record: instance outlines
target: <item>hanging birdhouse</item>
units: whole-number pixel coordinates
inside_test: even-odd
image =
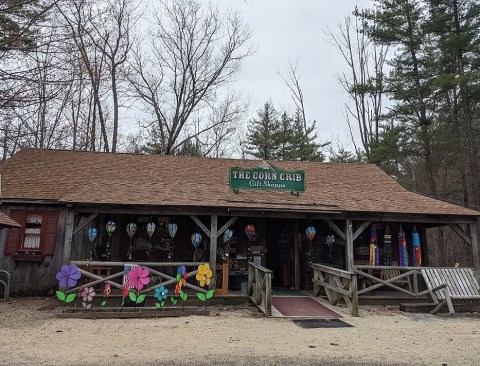
[[[192,244],[193,244],[195,248],[198,248],[200,246],[202,238],[201,234],[197,233],[193,233],[191,237]]]
[[[90,242],[93,242],[95,239],[97,235],[97,229],[92,227],[88,229],[88,238]]]
[[[168,226],[168,230],[169,234],[172,239],[174,238],[176,234],[178,229],[178,225],[175,223],[169,223]],[[201,238],[200,239],[201,241]]]
[[[129,223],[126,228],[127,233],[131,239],[135,234],[137,229],[137,225],[134,223]]]
[[[108,221],[106,225],[106,230],[108,235],[111,236],[114,232],[116,228],[116,225],[114,221]]]
[[[310,242],[313,240],[316,234],[316,229],[312,226],[310,226],[306,228],[306,235]]]

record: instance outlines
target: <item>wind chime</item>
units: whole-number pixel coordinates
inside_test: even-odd
[[[412,265],[416,267],[421,267],[422,263],[421,249],[420,242],[420,238],[419,234],[416,230],[415,226],[414,225],[414,230],[412,234],[413,255],[412,258]]]
[[[230,229],[226,229],[223,235],[224,250],[223,254],[223,258],[222,258],[224,262],[228,262],[230,249],[230,241],[233,235],[233,231]]]
[[[408,266],[408,253],[407,248],[406,237],[404,232],[401,226],[400,225],[400,230],[398,234],[399,255],[399,257],[400,266]]]
[[[171,238],[171,243],[169,248],[168,259],[172,259],[173,258],[174,248],[174,238],[178,230],[178,225],[175,223],[169,223],[168,226],[168,231]]]
[[[377,266],[380,264],[379,261],[379,252],[378,248],[377,233],[376,231],[373,227],[370,234],[370,250],[369,265],[373,266]]]
[[[130,260],[132,259],[133,249],[133,245],[132,241],[133,237],[135,234],[137,229],[137,225],[134,223],[129,223],[126,228],[127,234],[128,234],[130,239],[127,254],[128,259]]]
[[[255,238],[256,234],[256,230],[254,226],[255,225],[249,224],[245,227],[245,232],[249,240],[249,244]]]
[[[92,227],[88,229],[88,238],[90,242],[89,260],[93,260],[94,250],[94,242],[96,238],[97,234],[97,229],[93,227]]]
[[[201,249],[199,249],[200,243],[201,245],[202,236],[200,233],[196,232],[197,233],[193,233],[191,237],[191,241],[193,245],[195,248],[193,259],[195,261],[197,261],[201,259],[202,256],[203,258],[203,250],[201,253]]]
[[[384,235],[384,244],[383,259],[384,265],[389,266],[393,265],[392,264],[392,253],[391,249],[392,239],[391,233],[387,225]]]
[[[111,253],[111,247],[110,243],[111,237],[115,231],[116,227],[116,225],[114,221],[108,221],[106,225],[106,229],[108,236],[108,240],[106,246],[105,252],[106,260],[109,260]]]
[[[310,244],[309,248],[306,252],[306,257],[305,259],[309,267],[311,267],[313,262],[313,247],[312,243],[314,238],[316,234],[316,229],[312,226],[310,226],[306,228],[306,235],[308,239]]]
[[[150,257],[150,256],[153,251],[152,237],[155,232],[156,226],[154,222],[151,222],[147,224],[146,228],[147,234],[149,237],[149,247],[147,252],[147,256]]]

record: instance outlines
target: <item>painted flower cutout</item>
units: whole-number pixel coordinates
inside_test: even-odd
[[[111,285],[107,283],[104,288],[103,293],[103,297],[108,297],[111,291]]]
[[[188,273],[186,272],[186,268],[183,264],[182,266],[178,266],[177,271],[178,275],[179,273],[182,279],[183,278],[186,280],[188,277]]]
[[[205,265],[199,265],[197,275],[196,273],[196,278],[199,282],[202,287],[206,285],[204,284],[210,285],[210,280],[213,274],[208,263],[203,264]]]
[[[86,287],[88,288],[84,288],[81,294],[82,298],[84,302],[88,301],[92,301],[93,298],[96,294],[93,287]]]
[[[129,292],[129,287],[127,286],[123,286],[122,289],[122,298],[124,299],[128,296]]]
[[[133,270],[128,273],[129,278],[129,282],[128,282],[131,287],[135,288],[140,291],[142,288],[150,282],[149,274],[149,270],[140,266],[138,266]]]
[[[167,289],[163,286],[161,286],[155,289],[154,297],[158,299],[160,301],[167,299],[168,295],[168,289]]]
[[[59,282],[59,287],[62,288],[70,287],[74,287],[81,276],[80,272],[78,270],[77,266],[73,264],[74,265],[64,265],[62,266],[60,272],[56,273],[56,278]]]

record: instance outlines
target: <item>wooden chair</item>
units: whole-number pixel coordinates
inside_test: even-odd
[[[390,269],[386,270],[381,270],[380,273],[380,278],[383,280],[389,280],[395,277],[400,276],[401,272],[397,269]],[[399,279],[391,282],[391,283],[402,287],[406,285],[407,286],[409,291],[412,292],[412,287],[411,282],[409,277]],[[398,266],[398,262],[394,261],[392,261],[392,266]]]
[[[373,281],[364,277],[358,276],[358,282],[359,280],[358,287],[360,289],[364,289],[368,287],[373,285]],[[369,260],[363,260],[358,259],[354,260],[354,265],[369,265]],[[368,273],[372,275],[371,270],[368,270]]]
[[[421,270],[422,275],[429,290],[433,301],[437,305],[430,313],[435,314],[447,305],[450,315],[455,314],[454,304],[476,303],[480,303],[480,287],[471,268],[427,268]]]

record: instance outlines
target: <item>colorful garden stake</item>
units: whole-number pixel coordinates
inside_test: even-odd
[[[58,299],[66,304],[72,302],[76,298],[76,294],[74,293],[67,295],[66,292],[68,287],[74,287],[77,283],[81,276],[80,272],[78,270],[77,266],[73,264],[74,265],[62,265],[61,270],[56,274],[56,278],[59,282],[59,286],[60,290],[55,292]]]
[[[90,309],[91,307],[91,302],[96,294],[93,287],[87,287],[85,288],[84,288],[80,296],[82,297],[82,306],[87,309]]]
[[[106,283],[102,294],[103,294],[103,299],[101,303],[101,306],[105,306],[107,302],[106,300],[110,294],[111,292],[111,285],[108,283]]]
[[[388,227],[388,225],[385,231],[384,236],[383,242],[384,240],[383,260],[383,264],[387,266],[391,266],[392,264],[392,253],[391,249],[392,239],[391,233]]]
[[[167,299],[168,295],[168,289],[163,286],[162,286],[155,288],[154,297],[160,302],[155,303],[156,308],[160,308],[164,306],[165,304],[165,300]]]
[[[373,266],[378,265],[379,265],[379,254],[377,238],[377,234],[376,230],[372,228],[370,236],[370,256],[369,265]]]
[[[306,235],[310,242],[312,242],[316,234],[316,229],[312,226],[310,226],[306,228]]]
[[[249,242],[255,238],[256,234],[256,230],[254,226],[255,225],[249,224],[245,227],[245,232],[249,240]]]
[[[402,228],[400,226],[400,230],[398,234],[399,255],[399,257],[400,266],[408,266],[408,253],[407,248],[406,237],[404,232]]]
[[[198,270],[196,277],[197,281],[199,281],[201,287],[203,287],[206,285],[210,285],[211,278],[213,274],[213,273],[208,263],[206,263],[202,265],[199,265]]]
[[[126,228],[127,233],[129,236],[130,240],[128,249],[127,254],[128,259],[130,260],[132,259],[132,255],[133,249],[132,239],[135,234],[137,229],[137,225],[134,223],[129,223]]]
[[[419,233],[415,231],[412,234],[413,253],[412,264],[415,267],[421,267],[422,263],[421,246]]]
[[[200,246],[202,238],[201,234],[197,233],[193,233],[191,237],[192,244],[193,244],[195,248],[198,248]]]

